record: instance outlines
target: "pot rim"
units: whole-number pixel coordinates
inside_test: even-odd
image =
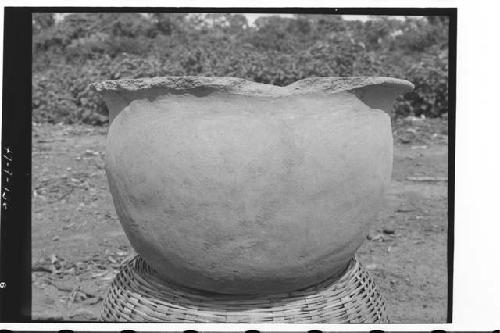
[[[153,89],[160,89],[172,94],[193,93],[197,95],[202,90],[204,95],[216,92],[231,94],[266,96],[284,96],[319,93],[330,94],[376,85],[397,88],[401,91],[411,91],[415,86],[406,80],[388,77],[312,77],[300,80],[283,87],[270,84],[259,83],[240,78],[230,77],[175,76],[157,77],[130,79],[107,80],[90,84],[90,88],[102,93],[113,92],[117,93],[124,92],[135,92]]]

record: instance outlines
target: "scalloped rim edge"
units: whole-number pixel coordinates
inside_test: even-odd
[[[171,77],[159,77],[132,79],[109,80],[93,83],[89,86],[94,90],[101,93],[112,92],[133,92],[142,91],[150,89],[164,89],[172,92],[185,93],[196,90],[205,90],[224,93],[263,96],[287,96],[297,94],[324,93],[331,94],[343,91],[347,91],[374,85],[378,85],[397,88],[403,92],[412,90],[414,86],[410,81],[388,77],[311,77],[297,81],[287,86],[282,87],[269,84],[258,83],[241,78],[225,77],[169,76]]]

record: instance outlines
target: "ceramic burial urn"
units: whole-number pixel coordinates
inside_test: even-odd
[[[309,78],[284,87],[256,83],[237,78],[195,77],[164,77],[158,78],[107,81],[95,84],[94,88],[102,94],[109,108],[110,122],[106,152],[106,171],[115,207],[126,235],[137,252],[166,282],[196,289],[225,294],[259,294],[283,292],[304,288],[342,274],[366,236],[370,224],[381,207],[390,180],[392,165],[392,137],[389,111],[395,98],[413,87],[408,81],[390,78]]]

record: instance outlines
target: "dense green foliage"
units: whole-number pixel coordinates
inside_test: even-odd
[[[257,19],[254,27],[249,27],[245,16],[236,14],[207,14],[203,16],[174,13],[141,14],[137,13],[81,13],[65,15],[59,22],[52,14],[33,14],[33,120],[37,122],[80,122],[98,125],[107,123],[107,109],[99,96],[88,88],[89,83],[107,79],[192,75],[201,76],[231,76],[283,86],[303,78],[314,76],[389,76],[411,80],[416,86],[415,90],[398,99],[395,109],[396,116],[421,115],[435,117],[447,112],[448,100],[448,20],[444,17],[408,18],[404,21],[381,17],[366,21],[347,21],[336,15],[297,15],[293,18],[274,16],[264,16]]]

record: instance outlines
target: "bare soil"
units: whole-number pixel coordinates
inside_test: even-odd
[[[103,298],[121,263],[134,254],[116,216],[105,176],[103,159],[106,129],[79,125],[52,125],[34,123],[33,130],[32,171],[33,177],[32,214],[32,311],[34,320],[98,321]],[[370,234],[358,253],[359,259],[371,273],[385,298],[388,312],[393,323],[442,323],[446,321],[447,303],[447,269],[448,141],[446,120],[426,120],[409,118],[396,121],[393,178],[387,205],[373,225]]]

